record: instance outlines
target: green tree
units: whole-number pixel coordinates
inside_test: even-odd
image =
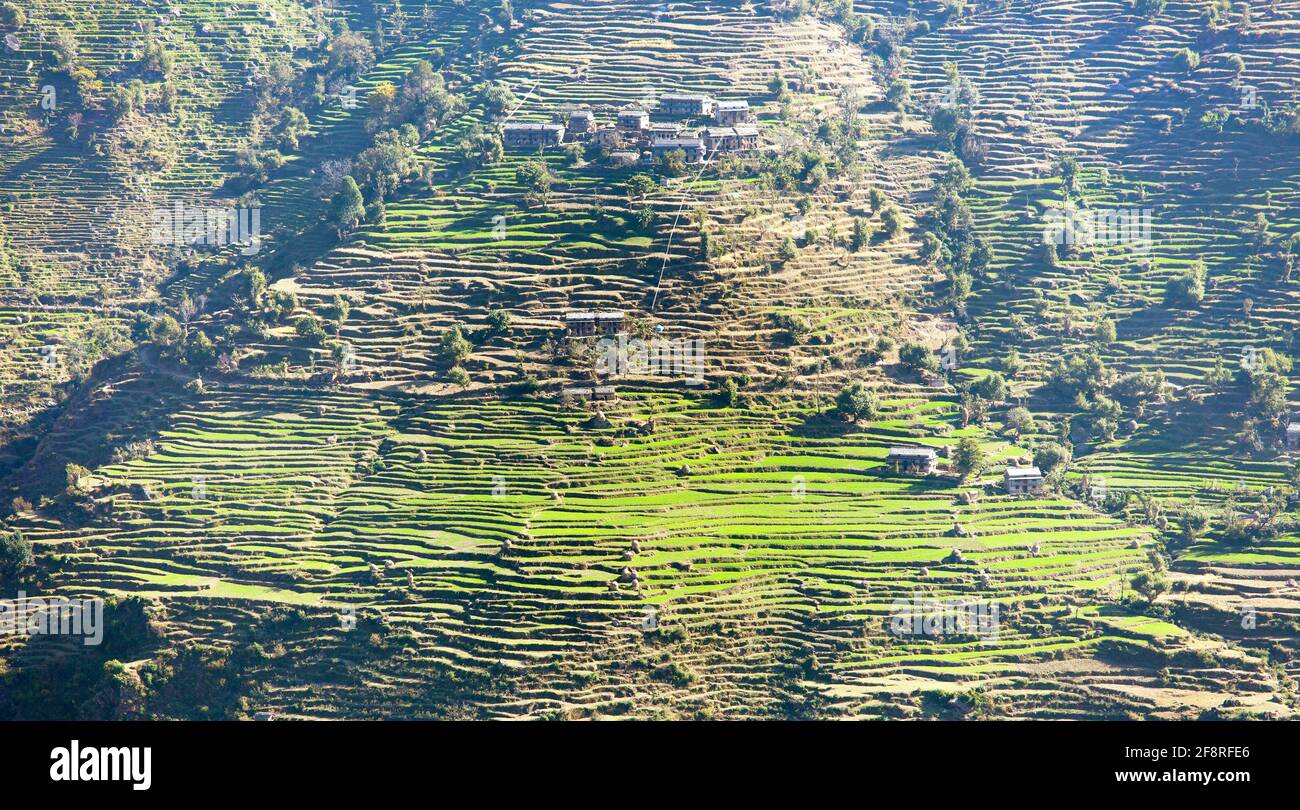
[[[938,373],[939,367],[938,360],[935,354],[929,347],[917,342],[906,342],[899,349],[899,360],[906,367],[919,371],[926,371],[932,373]]]
[[[880,411],[880,401],[876,394],[862,380],[855,380],[848,383],[839,393],[837,399],[837,410],[844,419],[854,422],[864,420],[870,421],[878,418]]]
[[[1028,409],[1021,406],[1008,409],[1005,420],[1007,429],[1017,440],[1024,435],[1036,431],[1036,425],[1032,414]]]
[[[445,332],[443,338],[443,357],[454,365],[459,365],[470,356],[473,350],[473,346],[465,337],[459,325],[454,325]]]
[[[1034,456],[1034,463],[1045,475],[1059,469],[1066,469],[1072,460],[1072,451],[1066,444],[1055,442],[1044,442],[1035,449]]]
[[[539,160],[531,160],[523,163],[516,168],[516,181],[526,190],[527,194],[540,200],[545,204],[548,199],[554,180],[553,176],[547,164]]]
[[[884,208],[881,213],[881,219],[884,236],[887,240],[891,240],[901,234],[903,227],[903,220],[900,212],[898,208],[891,204]]]
[[[1143,596],[1149,606],[1153,605],[1158,597],[1169,590],[1170,584],[1168,577],[1161,573],[1154,571],[1142,571],[1135,575],[1130,582],[1131,589]]]
[[[340,238],[359,224],[365,216],[365,209],[364,200],[357,184],[353,177],[349,175],[344,177],[340,188],[333,198],[330,210],[330,221],[334,226]]]
[[[8,589],[17,585],[26,571],[35,565],[35,558],[32,543],[18,530],[0,530],[0,587]]]
[[[214,345],[204,332],[196,329],[190,335],[185,348],[185,363],[193,368],[204,369],[209,367],[215,362],[217,353]]]
[[[970,384],[970,389],[972,393],[993,403],[999,403],[1006,400],[1010,392],[1006,379],[999,372],[993,372]]]
[[[971,476],[980,474],[985,468],[988,462],[987,455],[978,441],[970,437],[965,437],[958,444],[954,456],[954,467],[964,481]]]

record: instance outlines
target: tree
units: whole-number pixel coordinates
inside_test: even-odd
[[[778,258],[783,264],[792,260],[798,255],[798,249],[791,237],[788,236],[784,238],[778,252]]]
[[[625,183],[624,187],[629,198],[633,200],[642,200],[654,190],[657,184],[654,178],[650,175],[643,173],[638,173],[629,178]]]
[[[334,195],[330,209],[330,221],[334,226],[340,238],[359,224],[365,216],[364,199],[354,178],[349,174],[343,178],[339,191]]]
[[[1005,422],[1008,430],[1017,440],[1027,433],[1033,433],[1037,428],[1031,412],[1022,406],[1018,406],[1007,410]]]
[[[191,334],[187,342],[185,350],[185,363],[193,368],[204,369],[210,367],[216,358],[217,352],[212,342],[203,331],[195,329]]]
[[[388,197],[405,181],[419,172],[419,162],[414,148],[419,144],[419,133],[412,125],[406,124],[398,129],[385,131],[376,137],[375,145],[361,152],[356,159],[354,172],[360,187],[368,189],[374,193],[374,199],[381,201]]]
[[[350,312],[350,305],[348,301],[340,295],[336,294],[325,310],[330,319],[340,324],[346,321]]]
[[[309,132],[310,126],[307,116],[300,110],[294,107],[286,107],[274,131],[281,147],[295,152],[299,147],[301,138]]]
[[[539,199],[545,204],[549,196],[554,180],[549,168],[545,162],[538,160],[523,162],[516,170],[516,180],[526,191],[529,196]]]
[[[1067,445],[1056,442],[1046,442],[1039,445],[1034,452],[1034,463],[1045,475],[1055,470],[1059,467],[1063,469],[1069,466],[1072,459],[1072,451]]]
[[[321,345],[327,336],[320,318],[313,315],[305,315],[295,320],[295,333],[311,345]]]
[[[1114,322],[1108,318],[1102,318],[1096,324],[1093,331],[1093,338],[1095,342],[1103,346],[1109,345],[1115,341],[1117,337],[1117,331]]]
[[[981,445],[974,438],[965,437],[958,444],[954,456],[954,467],[963,480],[982,472],[987,465],[988,459]]]
[[[504,158],[504,148],[498,133],[486,130],[476,123],[457,142],[455,148],[459,161],[472,167],[480,167],[498,163]]]
[[[1134,0],[1134,10],[1136,14],[1148,18],[1153,18],[1163,13],[1166,6],[1167,0]]]
[[[905,79],[895,79],[888,87],[886,94],[886,98],[896,110],[903,111],[910,97],[910,85]]]
[[[1132,589],[1144,597],[1149,607],[1153,605],[1158,597],[1169,590],[1170,584],[1168,577],[1161,573],[1154,571],[1142,571],[1135,575],[1130,582]]]
[[[687,157],[685,151],[681,149],[674,149],[665,152],[660,156],[659,166],[665,175],[672,177],[678,177],[686,173],[687,167]]]
[[[433,70],[432,66],[427,60],[419,60],[411,69],[403,81],[399,101],[404,120],[414,123],[424,135],[430,133],[467,108],[464,98],[448,91],[443,75]]]
[[[919,371],[924,371],[932,373],[938,373],[939,367],[938,360],[933,351],[923,344],[915,342],[906,342],[899,349],[899,360],[906,367]]]
[[[243,268],[239,276],[237,282],[238,293],[248,302],[248,306],[255,309],[259,306],[267,288],[267,280],[263,272],[258,267],[251,266]]]
[[[1094,349],[1090,349],[1074,352],[1064,358],[1057,358],[1049,370],[1047,384],[1064,398],[1073,399],[1080,394],[1091,395],[1105,388],[1109,376],[1101,357]]]
[[[1180,520],[1183,537],[1189,541],[1193,541],[1203,536],[1209,527],[1210,521],[1209,513],[1193,500],[1181,513]]]
[[[852,232],[851,247],[854,252],[856,252],[869,243],[871,236],[871,227],[869,222],[865,218],[859,217],[854,219]]]
[[[367,103],[371,116],[382,122],[396,107],[397,97],[397,87],[390,82],[385,81],[377,83],[367,96]]]
[[[151,340],[156,344],[163,347],[169,347],[175,345],[181,337],[181,328],[179,323],[172,315],[162,315],[155,320],[151,326],[150,333]]]
[[[511,323],[510,316],[508,312],[502,309],[495,309],[488,312],[487,320],[490,330],[495,334],[501,334],[509,330]]]
[[[722,380],[719,386],[718,395],[720,401],[723,407],[734,408],[738,404],[739,398],[739,385],[733,377],[728,376]]]
[[[461,388],[467,387],[471,381],[468,373],[461,365],[455,365],[448,370],[447,375],[448,382]]]
[[[454,365],[459,365],[473,352],[473,346],[465,337],[459,325],[454,325],[444,333],[443,342],[443,357]]]
[[[874,392],[861,380],[854,380],[847,384],[840,392],[837,398],[837,410],[843,418],[849,421],[874,420],[879,417],[880,407],[880,401]]]
[[[6,588],[16,585],[18,581],[28,569],[35,565],[35,558],[32,544],[21,531],[15,530],[10,531],[0,530],[0,587]]]
[[[482,87],[482,96],[489,115],[494,116],[499,116],[515,108],[519,102],[517,98],[506,84],[499,82],[492,82]]]
[[[5,2],[0,7],[0,23],[7,31],[15,31],[22,28],[27,23],[27,17],[23,7],[13,2]]]
[[[1181,69],[1186,72],[1191,72],[1196,70],[1199,66],[1200,62],[1200,58],[1199,54],[1185,47],[1178,52],[1176,58],[1176,62]]]
[[[330,75],[338,78],[351,79],[363,73],[373,65],[375,60],[375,51],[370,42],[361,34],[354,32],[345,32],[334,39],[329,46],[329,57],[327,63],[327,69]]]
[[[68,463],[65,467],[66,493],[70,496],[76,497],[88,495],[91,476],[90,470],[80,464]]]
[[[993,403],[999,403],[1005,401],[1009,395],[1009,387],[1004,376],[997,372],[993,372],[970,384],[970,392]]]
[[[1162,369],[1150,372],[1134,372],[1121,376],[1110,389],[1112,394],[1120,400],[1136,405],[1145,405],[1161,401],[1165,395],[1165,391],[1168,386]]]
[[[898,208],[891,204],[884,208],[881,212],[881,220],[883,228],[883,232],[887,240],[891,240],[900,234],[903,229],[903,222],[901,214]]]

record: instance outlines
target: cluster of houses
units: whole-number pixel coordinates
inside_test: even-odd
[[[705,94],[668,94],[659,98],[653,112],[660,118],[678,119],[652,123],[650,109],[632,106],[618,110],[613,123],[599,123],[592,109],[579,109],[569,112],[567,124],[526,122],[504,124],[502,128],[503,144],[506,149],[523,150],[560,146],[565,143],[594,143],[610,151],[611,155],[622,152],[631,160],[656,159],[667,153],[680,150],[688,163],[700,163],[718,155],[750,152],[759,148],[759,129],[753,124],[749,103],[744,100],[717,100]],[[710,125],[702,127],[687,127],[687,120],[710,119]]]
[[[896,474],[927,475],[934,473],[937,463],[937,454],[933,448],[910,447],[891,447],[887,456],[887,464]],[[1004,484],[1007,494],[1028,494],[1042,492],[1044,476],[1038,467],[1030,466],[1009,466],[1004,473]]]

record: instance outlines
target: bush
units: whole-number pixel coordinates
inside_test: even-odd
[[[295,323],[295,330],[298,336],[312,345],[319,345],[326,339],[326,333],[320,319],[313,315],[307,315],[299,318]]]
[[[34,566],[35,560],[32,543],[19,531],[0,531],[0,587],[8,587],[15,584],[28,568]]]
[[[1045,475],[1055,470],[1059,467],[1063,469],[1072,461],[1072,450],[1066,445],[1055,442],[1047,442],[1038,446],[1034,454],[1034,463]]]
[[[917,371],[926,371],[932,373],[937,373],[939,369],[938,360],[933,351],[923,344],[914,342],[904,343],[899,352],[899,359],[902,364]]]
[[[1009,394],[1009,386],[1001,373],[993,372],[971,384],[970,389],[971,393],[982,398],[994,403],[998,403],[1006,400]]]
[[[459,387],[463,388],[469,385],[470,381],[469,373],[460,365],[455,365],[448,370],[447,375],[448,382]]]
[[[444,334],[443,343],[443,357],[454,365],[460,365],[472,352],[473,346],[464,336],[459,326],[453,326]]]
[[[1168,281],[1166,287],[1166,304],[1172,306],[1182,304],[1194,307],[1199,306],[1204,299],[1206,286],[1207,269],[1203,261],[1197,260],[1186,272],[1172,277]]]
[[[957,446],[954,458],[954,467],[963,479],[979,474],[987,464],[987,457],[979,443],[975,439],[968,437],[962,439]]]
[[[852,421],[871,420],[878,418],[880,411],[880,401],[874,392],[861,380],[856,380],[849,383],[842,389],[837,398],[837,410],[844,419]]]

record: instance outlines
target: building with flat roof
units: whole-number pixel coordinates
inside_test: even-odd
[[[508,149],[531,148],[546,146],[557,146],[562,143],[566,130],[564,126],[557,124],[533,123],[508,123],[502,126],[503,146]]]
[[[1037,466],[1027,467],[1007,467],[1004,479],[1006,490],[1009,494],[1020,494],[1041,492],[1043,483],[1043,475]]]
[[[590,136],[596,129],[595,114],[590,110],[575,110],[570,113],[566,130],[569,140],[581,140]]]
[[[742,100],[719,100],[713,115],[715,123],[721,126],[733,126],[737,124],[748,123],[751,119],[751,113],[748,101]]]
[[[715,102],[713,98],[704,94],[666,94],[660,97],[657,108],[658,112],[664,115],[682,117],[693,117],[712,116],[715,108]]]
[[[907,447],[894,447],[889,450],[887,462],[895,473],[928,474],[933,472],[937,457],[936,452],[931,448]]]
[[[705,156],[705,149],[703,139],[696,137],[686,138],[666,138],[656,140],[651,146],[655,158],[679,149],[685,153],[687,163],[699,163],[703,161]]]
[[[565,313],[565,320],[567,332],[571,336],[579,337],[592,336],[596,331],[596,312],[573,311]]]
[[[739,126],[737,127],[713,127],[702,130],[700,136],[709,155],[726,153],[753,151],[759,147],[759,133],[757,128],[753,126]]]
[[[648,128],[650,124],[650,116],[646,110],[638,108],[622,109],[617,114],[616,124],[619,129],[629,132],[638,133]]]

